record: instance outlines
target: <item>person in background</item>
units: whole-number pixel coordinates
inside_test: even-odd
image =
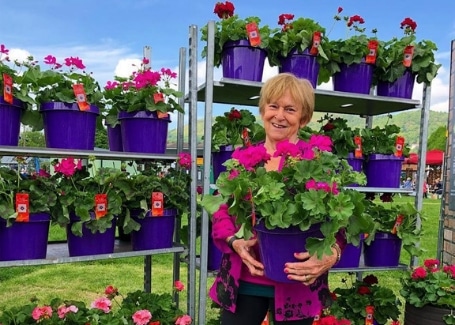
[[[228,214],[228,207],[224,203],[212,217],[212,235],[215,244],[223,253],[220,269],[209,292],[211,299],[222,307],[221,325],[260,325],[269,311],[272,312],[274,324],[312,325],[315,317],[330,299],[330,293],[328,289],[328,271],[340,258],[347,241],[343,233],[339,233],[331,255],[325,255],[320,259],[305,252],[295,253],[295,257],[301,261],[286,263],[282,270],[288,274],[288,279],[295,280],[295,283],[278,283],[267,278],[264,274],[264,267],[259,258],[257,239],[245,240],[234,236],[238,229],[235,223],[235,217]],[[298,137],[299,129],[305,126],[312,118],[315,102],[314,90],[310,82],[287,73],[282,73],[268,80],[260,90],[259,109],[266,135],[265,143],[256,144],[264,147],[272,158],[265,165],[266,171],[279,170],[283,162],[281,157],[273,157],[276,150],[276,144],[285,139],[295,144],[301,141]]]
[[[443,190],[443,185],[440,179],[438,178],[436,178],[433,187],[433,193],[439,195],[441,195]]]
[[[412,190],[413,188],[413,183],[410,177],[408,177],[403,183],[402,187],[405,189],[409,189]]]

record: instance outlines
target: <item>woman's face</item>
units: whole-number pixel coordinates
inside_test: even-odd
[[[274,102],[269,103],[265,106],[262,117],[266,136],[269,141],[276,142],[284,140],[290,140],[291,142],[295,142],[300,128],[304,126],[301,122],[303,108],[297,104],[287,91],[283,96]]]

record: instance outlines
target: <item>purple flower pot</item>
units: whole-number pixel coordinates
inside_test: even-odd
[[[4,101],[4,97],[0,95],[0,119],[1,123],[0,132],[0,145],[11,146],[17,146],[19,141],[20,129],[20,123],[23,105],[22,101],[17,99],[13,98],[13,103],[11,104]]]
[[[257,232],[261,260],[264,265],[266,277],[275,281],[286,283],[295,283],[295,281],[287,279],[287,275],[284,271],[284,265],[288,262],[295,262],[299,261],[294,256],[294,252],[306,252],[305,244],[308,238],[322,238],[322,234],[320,230],[320,224],[313,225],[306,231],[302,231],[297,227],[290,227],[285,229],[279,228],[270,230],[266,228],[263,222],[254,225]]]
[[[366,161],[364,167],[364,171],[366,175],[367,181],[366,187],[368,187],[400,188],[401,168],[404,157],[397,157],[394,155],[371,154]]]
[[[133,215],[131,217],[142,226],[138,231],[131,232],[131,238],[132,248],[134,251],[143,250],[147,250],[167,248],[171,248],[173,245],[173,240],[175,221],[177,214],[177,209],[164,209],[163,216],[152,216],[149,210],[143,219],[141,219]]]
[[[43,117],[45,141],[48,148],[78,149],[81,150],[94,150],[96,126],[96,119],[99,114],[99,110],[97,106],[91,105],[89,111],[81,111],[76,103],[51,102],[41,103],[40,110]]]
[[[223,77],[226,78],[239,79],[251,81],[262,81],[263,70],[267,52],[259,47],[251,47],[248,40],[243,39],[236,41],[228,41],[224,44],[222,54],[222,63]]]
[[[352,167],[353,171],[360,172],[362,172],[363,168],[363,157],[360,158],[356,158],[354,153],[348,153],[348,158],[346,159],[349,165]],[[359,185],[356,183],[354,183],[349,185],[351,187],[356,187]]]
[[[403,75],[393,82],[389,82],[379,81],[377,87],[377,95],[380,96],[394,97],[410,99],[412,98],[412,96],[416,75],[409,70],[405,70]]]
[[[111,125],[106,125],[107,129],[108,140],[109,146],[110,151],[123,151],[123,147],[121,130],[121,126],[119,124],[114,127],[110,126]]]
[[[214,181],[219,177],[220,173],[226,171],[226,167],[222,164],[225,162],[230,159],[232,154],[234,150],[233,146],[229,145],[227,146],[220,146],[220,151],[216,152],[212,152],[212,166]]]
[[[115,238],[116,222],[115,217],[112,221],[112,226],[103,233],[97,232],[94,233],[83,225],[82,228],[82,236],[73,235],[71,228],[74,223],[80,221],[80,218],[73,213],[70,213],[70,222],[66,228],[68,249],[70,257],[88,255],[107,254],[111,254],[114,252]],[[91,220],[95,220],[95,214],[90,211]]]
[[[376,267],[394,267],[398,266],[401,252],[401,246],[402,242],[400,238],[396,235],[390,233],[384,232],[376,232],[374,239],[369,245],[364,245],[364,262],[365,266]]]
[[[345,64],[340,64],[340,71],[333,75],[333,87],[335,91],[347,92],[365,94],[369,94],[372,85],[373,69],[373,65],[362,62],[360,63],[354,63],[349,66]]]
[[[308,48],[303,53],[299,53],[296,49],[290,52],[287,57],[280,58],[281,67],[279,67],[279,73],[287,72],[291,73],[300,78],[303,78],[309,80],[315,89],[317,85],[318,76],[319,72],[319,64],[317,60],[317,56],[309,54]]]
[[[169,116],[162,118],[158,118],[157,112],[141,111],[136,112],[120,112],[118,118],[121,122],[121,131],[123,147],[123,151],[127,152],[150,153],[165,154],[166,149],[168,130],[168,126],[171,121]]]
[[[47,250],[48,237],[50,222],[50,215],[47,213],[31,213],[29,217],[29,222],[15,222],[9,227],[7,227],[5,219],[0,218],[0,261],[22,260],[39,259],[45,259]]]
[[[356,246],[352,244],[347,244],[341,256],[341,258],[339,262],[332,267],[335,268],[357,268],[359,265],[362,250],[363,242],[363,236],[360,240],[359,246]]]
[[[219,270],[221,262],[222,254],[222,253],[215,245],[213,241],[213,239],[211,235],[209,235],[208,242],[208,249],[207,270],[210,271],[214,271]]]

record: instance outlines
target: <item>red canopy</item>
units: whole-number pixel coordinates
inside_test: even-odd
[[[444,151],[439,150],[435,149],[436,150],[431,150],[427,152],[426,157],[426,165],[442,165],[444,155]],[[415,153],[411,153],[409,157],[404,160],[404,163],[411,164],[417,164],[418,160],[418,155]]]

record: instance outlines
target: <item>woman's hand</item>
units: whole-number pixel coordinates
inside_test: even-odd
[[[332,250],[333,254],[329,256],[325,255],[319,260],[316,255],[311,256],[308,252],[296,253],[293,255],[298,259],[303,261],[301,262],[290,262],[285,264],[284,272],[288,274],[288,279],[295,280],[301,282],[305,285],[310,285],[314,283],[318,277],[327,272],[337,261],[337,251],[334,247]]]
[[[251,274],[255,276],[264,276],[264,268],[263,264],[258,261],[254,253],[253,246],[257,244],[257,239],[245,240],[241,238],[232,242],[232,249],[241,257],[242,261],[248,268]]]

